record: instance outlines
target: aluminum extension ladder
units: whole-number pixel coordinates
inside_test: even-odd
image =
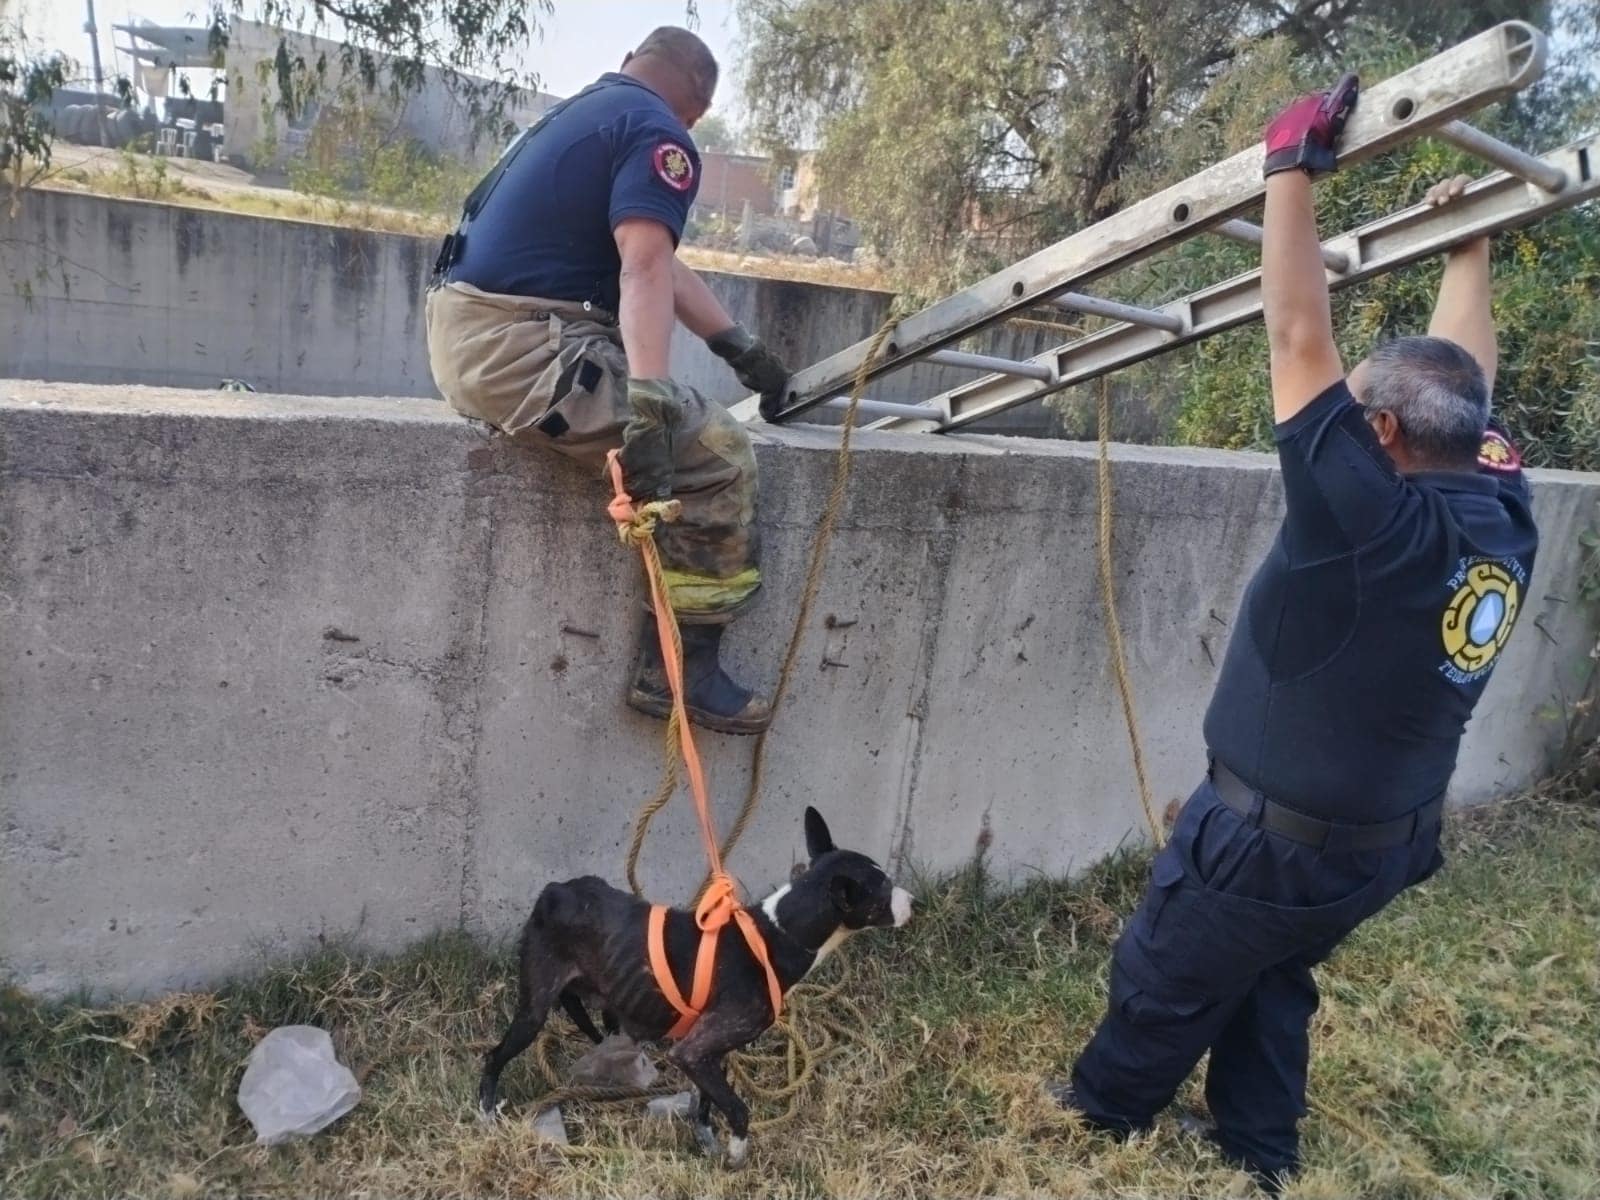
[[[920,360],[987,373],[917,405],[862,398],[858,414],[876,428],[945,433],[1261,317],[1259,269],[1155,308],[1138,308],[1077,290],[1201,232],[1259,245],[1263,231],[1238,216],[1265,198],[1259,144],[1070,236],[1010,267],[899,321],[866,373],[869,381]],[[1437,137],[1501,169],[1473,182],[1461,197],[1440,208],[1420,204],[1334,237],[1322,245],[1330,287],[1336,290],[1393,270],[1484,235],[1527,224],[1600,195],[1600,134],[1592,134],[1542,156],[1529,155],[1458,120],[1530,85],[1543,74],[1548,46],[1542,32],[1524,22],[1505,22],[1362,92],[1342,136],[1340,164],[1361,162],[1419,135]],[[1036,306],[1050,307],[1116,322],[1026,361],[951,350],[953,343]],[[868,338],[794,374],[775,420],[790,421],[815,407],[841,408],[871,345]],[[732,409],[744,421],[759,420],[754,397]]]

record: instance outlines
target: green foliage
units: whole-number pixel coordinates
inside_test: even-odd
[[[737,153],[739,138],[725,116],[717,113],[710,113],[697,122],[692,132],[693,139],[697,148],[703,152],[716,152]]]
[[[1383,79],[1495,22],[1516,17],[1559,31],[1547,80],[1476,122],[1512,142],[1544,149],[1593,127],[1600,114],[1595,65],[1600,36],[1598,0],[1488,0],[1443,6],[1364,0],[1327,4],[1078,3],[1073,0],[743,0],[739,11],[751,44],[748,96],[758,137],[767,145],[818,145],[822,184],[861,222],[904,292],[924,298],[946,293],[1251,144],[1285,100],[1326,82],[1336,69],[1357,69],[1367,79]],[[1498,240],[1494,262],[1502,355],[1496,405],[1530,463],[1600,469],[1600,216],[1591,204]],[[1256,325],[1117,375],[1118,391],[1147,398],[1156,439],[1235,447],[1266,447],[1272,438],[1264,337]],[[1430,185],[1461,170],[1480,176],[1484,166],[1440,144],[1419,141],[1318,185],[1319,212],[1329,237],[1419,201]],[[1352,367],[1380,337],[1426,329],[1441,265],[1432,261],[1340,293],[1334,311],[1342,351]],[[1253,269],[1259,252],[1218,237],[1199,237],[1116,277],[1112,295],[1135,303],[1160,304]],[[1074,430],[1083,430],[1078,396],[1053,400]]]
[[[445,83],[467,111],[472,127],[491,133],[502,129],[506,108],[521,88],[536,86],[537,77],[516,70],[517,59],[539,33],[541,19],[553,12],[552,0],[289,0],[206,0],[212,45],[220,57],[233,19],[251,17],[280,31],[276,50],[263,66],[275,85],[273,107],[292,117],[345,82],[356,81],[367,93],[383,93],[397,101],[419,89],[430,70],[442,69]],[[292,36],[291,31],[338,40],[331,52]]]
[[[1600,469],[1600,211],[1591,205],[1554,215],[1534,227],[1501,236],[1494,244],[1495,315],[1500,337],[1500,370],[1495,389],[1497,410],[1530,465]],[[1271,444],[1271,409],[1267,386],[1265,336],[1258,325],[1206,340],[1180,356],[1178,373],[1167,363],[1139,379],[1178,402],[1172,434],[1178,441],[1235,448],[1265,448]],[[1359,168],[1338,173],[1318,186],[1318,211],[1324,236],[1331,236],[1419,202],[1430,185],[1459,172],[1483,174],[1483,165],[1441,143],[1421,139]],[[1334,324],[1343,360],[1352,368],[1381,338],[1426,331],[1443,263],[1434,259],[1378,278],[1334,297]],[[1213,90],[1208,154],[1212,159],[1239,147],[1276,99],[1305,85],[1306,63],[1285,57],[1282,46],[1269,46],[1238,66]],[[1194,240],[1140,274],[1145,301],[1163,300],[1255,267],[1256,251],[1212,238]],[[1480,118],[1478,123],[1514,141],[1543,135],[1553,142],[1574,133],[1576,120],[1561,121],[1560,107],[1580,112],[1569,87]],[[1372,49],[1364,64],[1373,78],[1391,75],[1423,55],[1413,47]]]
[[[1379,39],[1429,52],[1511,16],[1545,19],[1551,6],[1543,0],[1489,0],[1419,5],[1406,0],[1130,0],[1110,5],[1102,0],[741,0],[739,13],[749,44],[745,86],[756,140],[770,152],[819,147],[822,189],[842,198],[908,288],[933,291],[986,272],[1112,213],[1196,147],[1188,127],[1229,65],[1276,37],[1299,60],[1322,74]],[[1571,0],[1588,15],[1596,0]]]
[[[323,108],[304,153],[287,164],[291,185],[297,192],[344,201],[359,200],[430,215],[454,215],[482,172],[482,168],[438,153],[400,133],[381,101],[356,99],[338,108]]]
[[[70,61],[60,54],[41,55],[33,53],[21,25],[0,21],[0,172],[11,189],[13,206],[22,190],[40,178],[50,165],[54,130],[49,117],[49,102],[55,90],[65,85]]]

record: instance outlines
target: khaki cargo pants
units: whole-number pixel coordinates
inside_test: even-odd
[[[426,310],[429,356],[435,382],[450,405],[467,417],[484,421],[517,443],[558,451],[603,477],[607,452],[622,445],[623,428],[633,416],[627,396],[627,365],[617,325],[610,315],[574,302],[491,294],[459,282],[430,290]],[[683,388],[688,399],[682,421],[671,428],[674,469],[673,497],[682,503],[681,520],[658,525],[656,536],[674,609],[688,622],[710,623],[731,619],[760,586],[755,518],[757,469],[747,433],[724,407]]]

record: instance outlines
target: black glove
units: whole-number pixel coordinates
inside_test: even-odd
[[[684,408],[678,385],[669,379],[630,379],[627,388],[631,416],[623,431],[621,451],[619,457],[628,491],[635,500],[645,501],[671,498],[674,478],[673,431],[682,421]]]
[[[770,419],[769,412],[780,402],[790,374],[787,368],[764,344],[741,325],[735,325],[705,340],[708,348],[731,367],[742,385],[761,396],[762,415]]]

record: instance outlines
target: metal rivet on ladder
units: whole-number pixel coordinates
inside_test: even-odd
[[[858,403],[857,410],[859,415],[874,419],[881,418],[892,418],[918,420],[942,423],[944,418],[941,410],[929,405],[908,404],[873,400],[863,397]],[[849,410],[849,397],[839,396],[822,402],[818,407],[839,411]]]
[[[1068,292],[1051,299],[1050,304],[1069,312],[1097,316],[1163,330],[1174,334],[1184,332],[1184,322],[1181,317],[1165,312],[1137,307],[1074,292]]]
[[[1258,246],[1262,245],[1264,230],[1259,226],[1240,219],[1231,219],[1215,227],[1214,231],[1233,240]],[[1342,252],[1323,246],[1320,251],[1323,263],[1328,269],[1338,273],[1346,273],[1350,266],[1349,257]]]
[[[952,350],[938,350],[925,355],[925,361],[946,366],[998,373],[1048,382],[1054,378],[1048,367],[1036,363]]]
[[[1535,156],[1530,155],[1459,120],[1452,120],[1432,131],[1434,136],[1533,184],[1548,193],[1558,193],[1566,187],[1568,180],[1565,172]]]

